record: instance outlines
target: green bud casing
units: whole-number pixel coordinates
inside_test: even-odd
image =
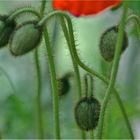
[[[64,77],[65,78],[58,79],[58,84],[59,92],[59,96],[63,96],[67,94],[70,88],[70,86],[69,79]]]
[[[63,76],[63,77],[58,79],[57,81],[58,81],[59,95],[59,96],[63,96],[67,94],[70,89],[70,79],[73,75],[73,73],[69,72],[67,73]]]
[[[11,53],[15,56],[23,55],[29,52],[38,46],[41,40],[42,34],[42,27],[38,27],[36,26],[37,22],[38,21],[28,21],[30,22],[26,22],[16,28],[11,37],[10,41],[9,45],[10,43],[10,49]]]
[[[100,41],[100,46],[99,44],[100,50],[100,52],[102,56],[105,60],[110,62],[111,61],[112,61],[114,57],[116,44],[117,40],[118,32],[118,26],[114,26],[110,28],[105,31],[102,35]],[[127,35],[125,31],[124,36],[122,49],[122,53],[127,47],[128,43]]]
[[[0,48],[1,48],[7,45],[9,41],[9,39],[11,35],[16,27],[16,24],[14,20],[8,21],[9,22],[6,21],[8,17],[9,16],[0,16]]]
[[[81,99],[77,104],[75,108],[75,117],[77,124],[78,125],[80,129],[88,131],[88,130],[92,130],[95,129],[98,123],[100,110],[100,104],[97,99],[96,99],[93,97],[85,97]]]

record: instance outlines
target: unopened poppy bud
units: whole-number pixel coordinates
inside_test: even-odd
[[[9,22],[6,21],[8,17],[9,16],[0,16],[0,48],[1,48],[7,45],[9,41],[9,39],[14,30],[16,26],[16,24],[14,20],[8,21]]]
[[[102,56],[105,60],[110,62],[111,61],[112,61],[114,57],[116,44],[118,35],[118,26],[114,26],[110,28],[105,31],[102,35],[100,41],[100,46],[99,44],[100,50],[100,52]],[[127,48],[128,42],[127,35],[125,31],[124,34],[124,35],[122,47],[122,52]]]
[[[15,56],[23,55],[29,52],[38,46],[41,40],[42,34],[42,27],[38,27],[36,26],[37,22],[38,21],[28,21],[30,22],[26,22],[21,25],[20,26],[16,28],[11,37],[10,42],[10,49],[11,53]]]
[[[92,130],[95,129],[98,123],[100,110],[100,104],[97,99],[96,99],[93,97],[85,97],[81,99],[77,104],[75,108],[75,117],[77,124],[78,125],[80,129],[88,131],[88,130]]]
[[[70,89],[70,78],[73,76],[72,73],[68,73],[66,74],[61,78],[57,80],[58,82],[59,96],[63,96],[67,94]]]

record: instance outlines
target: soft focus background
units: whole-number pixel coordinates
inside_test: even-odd
[[[36,129],[37,125],[36,120],[36,106],[35,102],[36,90],[36,73],[33,52],[27,54],[21,57],[15,57],[11,55],[8,46],[0,50],[0,132],[4,138],[24,138],[22,139],[36,138]],[[140,37],[135,32],[134,24],[130,21],[125,28],[129,36],[129,43],[128,47],[121,57],[120,65],[116,84],[128,114],[136,138],[140,138],[140,87]],[[99,52],[99,42],[101,34],[108,28],[114,25],[118,24],[122,9],[120,8],[116,10],[108,10],[100,14],[95,16],[76,18],[72,17],[73,22],[78,53],[82,61],[90,67],[107,76],[110,71],[111,65],[104,61]],[[67,73],[73,71],[73,69],[67,45],[62,32],[57,18],[50,22],[48,26],[53,47],[58,79],[62,77]],[[44,112],[44,120],[45,138],[53,138],[52,102],[49,73],[46,52],[43,40],[40,46],[40,56],[42,75],[42,108]],[[60,97],[60,110],[61,132],[62,138],[80,138],[80,132],[75,123],[73,110],[77,100],[77,94],[73,83],[73,79],[70,80],[71,87],[67,95]],[[105,118],[104,133],[104,138],[129,138],[129,134],[125,124],[124,119],[113,95],[108,105]],[[35,1],[23,0],[0,0],[0,14],[6,14],[12,11],[16,8],[31,5],[39,9],[40,5],[40,1],[34,0]],[[102,102],[106,88],[102,82],[95,77],[95,96]],[[26,15],[19,18],[18,23],[34,18],[30,15]],[[47,1],[46,13],[51,11],[51,1]],[[82,76],[86,71],[81,70]],[[135,10],[139,8],[132,5]]]

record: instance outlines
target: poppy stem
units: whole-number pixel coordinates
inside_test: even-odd
[[[43,18],[42,19],[38,24],[38,26],[42,26],[41,25],[46,23],[46,21],[50,21],[48,20],[54,16],[58,16],[62,17],[63,16],[66,20],[68,24],[69,32],[72,40],[74,40],[73,29],[72,23],[70,17],[66,14],[62,12],[58,11],[54,11],[47,15]],[[95,71],[84,64],[80,59],[77,53],[75,46],[75,44],[74,44],[72,45],[71,45],[75,59],[75,60],[79,65],[81,67],[86,71],[94,76],[98,77],[101,80],[107,85],[109,84],[109,82],[108,78],[107,78]],[[133,132],[131,126],[126,112],[120,97],[119,94],[115,88],[113,88],[114,94],[116,95],[114,95],[120,108],[126,124],[129,131],[130,135],[133,140],[134,137]]]
[[[132,20],[135,20],[139,25],[140,23],[140,18],[136,15],[133,14],[127,17],[129,18],[126,19],[126,23],[127,23]]]
[[[69,34],[67,30],[67,27],[63,18],[64,17],[60,18],[61,20],[61,26],[64,33],[64,35],[66,39],[69,49],[73,64],[74,69],[77,82],[78,90],[78,95],[79,93],[78,98],[80,99],[82,95],[81,86],[81,82],[79,69],[77,64],[74,58],[74,57],[71,47],[71,42]]]
[[[76,51],[76,48],[74,43],[72,46],[74,48],[72,48],[75,58],[75,59],[80,66],[85,70],[94,76],[98,77],[98,78],[104,82],[104,83],[108,85],[109,84],[109,80],[105,77],[97,72],[91,69],[82,62],[79,57]],[[117,99],[118,105],[119,105],[124,118],[126,124],[130,134],[130,136],[133,140],[134,138],[133,132],[128,118],[128,117],[122,102],[120,97],[119,94],[115,88],[113,88],[115,95],[116,101]],[[72,23],[70,17],[67,15],[63,13],[60,14],[63,15],[67,21],[70,35],[73,40],[74,40],[73,29]],[[58,14],[59,16],[59,11]]]
[[[44,139],[43,124],[42,114],[43,115],[41,108],[41,77],[40,66],[39,61],[38,54],[37,50],[35,50],[34,57],[36,66],[37,78],[37,89],[36,100],[37,114],[38,130],[38,138]],[[37,17],[38,17],[39,20],[41,16],[40,15],[37,11],[32,8],[25,7],[20,9],[19,9],[15,11],[11,14],[7,20],[7,22],[18,17],[19,16],[24,13],[30,13]]]
[[[51,79],[52,90],[53,98],[53,107],[54,123],[54,127],[55,139],[60,139],[60,130],[59,115],[59,100],[58,89],[56,75],[55,66],[52,52],[51,48],[52,48],[49,37],[47,27],[44,26],[44,28],[43,32],[46,45],[46,47],[48,58],[49,67],[50,71]],[[41,12],[41,17],[43,17],[45,11],[46,1],[47,0],[42,0],[41,3],[41,7],[40,14]]]
[[[43,122],[43,115],[41,101],[41,72],[40,68],[39,57],[38,51],[36,48],[34,55],[35,59],[34,57],[36,66],[37,80],[37,88],[36,101],[37,113],[36,111],[37,115],[37,119],[38,127],[37,125],[38,131],[38,137],[39,139],[43,139],[44,137]]]
[[[71,45],[72,45],[70,36],[68,31],[67,28],[64,18],[65,17],[60,17],[61,22],[61,26],[66,40],[68,45],[72,61],[74,69],[76,79],[78,90],[78,98],[79,100],[82,96],[82,92],[81,89],[82,89],[81,85],[81,81],[79,69],[78,65],[74,58],[73,51],[71,48],[72,48]],[[82,139],[85,139],[86,137],[86,135],[84,131],[80,132],[82,133]]]
[[[7,21],[10,21],[16,18],[20,15],[24,13],[30,13],[39,18],[40,18],[40,14],[35,10],[33,8],[25,7],[17,10],[12,13],[11,14],[8,18]]]
[[[42,90],[41,83],[41,71],[40,67],[39,54],[39,49],[37,48],[34,53],[35,65],[36,65],[37,81],[37,93],[36,97],[37,111],[37,116],[38,128],[37,126],[38,130],[38,138],[40,139],[44,139],[44,134],[43,119],[43,114],[41,102],[41,97],[42,93],[41,95]],[[39,18],[43,17],[44,12],[45,8],[45,4],[43,1],[41,4],[40,11],[40,15],[38,16]]]
[[[126,25],[129,21],[133,20],[134,20],[134,21],[136,25],[137,33],[140,38],[140,18],[136,15],[133,14],[129,16],[128,17],[126,21]]]
[[[54,113],[53,112],[54,116],[54,125],[55,139],[60,139],[60,130],[59,115],[59,100],[58,89],[56,75],[55,66],[53,57],[51,47],[50,41],[47,28],[45,26],[43,31],[44,33],[44,37],[46,45],[47,52],[48,56],[48,60],[50,72],[51,78],[52,91],[53,97],[53,111]]]
[[[85,96],[88,97],[93,97],[93,94],[94,89],[93,85],[94,87],[93,82],[93,77],[89,74],[85,74],[84,77],[85,93]]]
[[[119,65],[120,55],[120,51],[121,53],[123,39],[124,33],[125,23],[128,9],[128,5],[127,2],[124,2],[124,8],[121,21],[119,27],[118,39],[117,39],[115,54],[114,58],[113,63],[110,79],[108,87],[106,92],[105,95],[102,106],[99,120],[98,132],[97,133],[97,138],[100,139],[102,138],[103,129],[103,125],[105,112],[107,105],[108,102],[111,94],[112,93],[116,78]]]

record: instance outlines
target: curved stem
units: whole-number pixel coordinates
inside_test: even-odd
[[[89,74],[85,74],[84,78],[85,84],[85,93],[86,97],[93,97],[93,77]]]
[[[26,13],[31,13],[37,17],[40,18],[40,14],[35,10],[32,8],[24,7],[26,8],[22,8],[13,12],[8,18],[7,21],[13,20],[14,19],[21,14]]]
[[[53,107],[54,121],[55,137],[56,139],[60,139],[60,131],[59,116],[59,102],[58,89],[56,75],[55,66],[53,57],[52,53],[51,46],[49,38],[48,32],[46,27],[44,27],[44,37],[46,45],[46,47],[48,55],[48,59],[50,71],[51,79],[52,90],[53,96]]]
[[[120,56],[122,45],[124,33],[125,23],[126,18],[127,14],[127,11],[128,7],[127,2],[125,2],[124,9],[120,25],[119,26],[119,30],[118,37],[116,45],[115,49],[116,47],[115,54],[112,68],[109,84],[107,90],[105,94],[105,95],[102,106],[100,116],[98,130],[97,134],[97,138],[100,139],[102,138],[103,125],[105,112],[106,107],[109,100],[109,98],[114,86],[117,74],[119,64]]]
[[[70,53],[72,60],[73,65],[75,73],[75,76],[77,81],[78,91],[78,96],[79,94],[78,98],[80,99],[82,95],[81,86],[81,82],[79,69],[77,64],[74,58],[73,52],[71,48],[71,44],[72,44],[70,41],[69,37],[70,37],[67,31],[67,28],[64,20],[62,16],[60,19],[61,19],[61,26],[63,30],[64,34],[65,37],[70,51]]]
[[[127,23],[132,20],[135,20],[139,25],[140,23],[140,18],[136,15],[132,14],[131,16],[130,14],[126,20],[126,24]]]
[[[94,76],[98,77],[98,78],[104,82],[104,83],[108,85],[109,84],[109,80],[95,71],[94,71],[88,67],[82,62],[81,61],[76,51],[76,48],[74,43],[74,47],[72,46],[74,48],[72,48],[75,58],[75,59],[80,66],[85,70]],[[133,132],[128,118],[128,117],[122,102],[120,97],[117,91],[114,89],[115,97],[118,103],[118,105],[119,105],[124,118],[126,124],[129,132],[130,134],[130,136],[133,140],[134,138]],[[73,29],[72,24],[70,19],[66,14],[65,17],[67,17],[67,20],[69,27],[70,34],[73,40],[74,40]]]
[[[72,43],[71,42],[70,37],[68,32],[67,27],[66,25],[63,17],[60,17],[61,21],[61,26],[64,33],[65,38],[67,42],[69,49],[72,60],[73,65],[76,79],[77,83],[78,91],[78,98],[79,100],[82,96],[82,90],[81,92],[82,88],[81,85],[81,81],[79,69],[77,63],[74,58],[73,52],[71,48]],[[82,131],[82,139],[85,139],[86,137],[86,135],[84,131]]]
[[[41,106],[41,76],[39,62],[38,58],[38,54],[37,49],[34,54],[36,66],[37,76],[37,90],[36,101],[37,109],[38,129],[38,138],[39,138],[43,139],[44,137],[43,126],[43,122],[42,115],[43,117]],[[31,13],[35,16],[39,18],[41,17],[39,13],[32,8],[25,7],[15,11],[8,17],[7,22],[14,19],[21,14],[26,13]]]
[[[37,80],[37,93],[36,97],[37,111],[37,119],[38,121],[37,120],[38,124],[38,137],[39,139],[43,139],[44,137],[43,122],[43,114],[41,104],[41,74],[39,60],[38,55],[38,51],[36,48],[34,55],[35,59],[34,57],[36,66]]]
[[[129,16],[128,17],[126,21],[126,25],[129,21],[134,20],[135,22],[138,36],[140,36],[140,18],[136,15],[133,14]]]
[[[88,97],[88,89],[89,91],[88,86],[88,81],[86,75],[85,75],[83,79],[84,83],[84,96],[87,97]]]
[[[88,72],[94,76],[98,77],[101,80],[106,84],[108,85],[109,84],[109,80],[102,75],[95,71],[91,69],[82,62],[79,57],[76,51],[75,44],[71,45],[75,59],[75,60],[84,70]],[[62,17],[62,16],[65,17],[65,18],[67,21],[70,35],[72,40],[74,40],[73,29],[72,23],[70,17],[66,14],[62,12],[58,11],[55,11],[51,13],[43,18],[38,24],[38,26],[40,26],[46,22],[47,21],[54,16],[57,16],[55,15]],[[133,139],[134,137],[131,126],[129,120],[127,116],[127,114],[124,107],[120,97],[117,91],[114,88],[114,91],[116,98],[117,101],[119,106],[120,106],[121,111],[124,117],[126,125],[127,125],[131,138]],[[117,98],[118,97],[120,98]]]

